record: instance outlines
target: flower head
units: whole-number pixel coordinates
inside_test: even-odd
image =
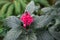
[[[33,17],[31,16],[29,12],[24,12],[26,13],[23,13],[20,19],[23,23],[24,28],[26,28],[26,26],[30,26],[33,21]]]

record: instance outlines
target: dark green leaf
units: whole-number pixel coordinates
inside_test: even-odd
[[[23,34],[20,36],[18,40],[20,39],[21,40],[37,40],[37,38],[35,34],[33,33],[29,34],[24,34],[26,35]]]
[[[44,7],[46,8],[42,8],[41,11],[45,13],[49,12],[51,9],[51,7]],[[42,12],[42,14],[43,14],[43,13]]]
[[[33,27],[37,29],[37,28],[41,28],[45,26],[50,22],[52,22],[50,21],[54,18],[53,17],[52,15],[44,15],[40,16],[35,16],[34,21],[32,25],[33,25]]]
[[[47,0],[34,0],[34,1],[39,3],[45,6],[50,6]]]
[[[18,38],[17,40],[27,40],[27,35],[21,34]]]
[[[60,0],[58,1],[56,1],[55,6],[56,8],[60,8]]]
[[[32,34],[28,36],[30,38],[27,40],[37,40],[36,36],[33,32]]]
[[[59,25],[55,25],[50,28],[49,29],[50,34],[55,38],[58,40],[60,40],[60,30],[59,32],[60,28],[60,23]],[[57,27],[58,27],[58,28],[57,29]]]
[[[50,35],[48,31],[39,31],[41,32],[37,32],[37,40],[54,40],[54,38]]]
[[[4,22],[4,25],[9,27],[12,28],[19,27],[21,24],[20,20],[18,18],[14,16],[9,16],[11,17],[6,18]]]
[[[45,40],[54,40],[54,38],[50,35],[48,31],[46,31],[42,33],[42,39]]]
[[[3,40],[17,40],[17,38],[21,35],[22,31],[20,28],[13,28],[8,32],[7,33],[7,34]]]

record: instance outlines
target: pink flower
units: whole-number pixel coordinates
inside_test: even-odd
[[[26,28],[26,26],[30,26],[33,21],[33,17],[31,16],[29,12],[24,12],[26,13],[23,13],[20,19],[23,23],[23,27]]]

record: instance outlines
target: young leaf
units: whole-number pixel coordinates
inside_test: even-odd
[[[24,10],[30,12],[28,13],[33,13],[35,10],[35,6],[34,1],[32,1],[26,6],[26,10]]]
[[[8,32],[7,33],[7,34],[3,40],[17,40],[17,38],[21,35],[22,31],[21,28],[13,28]]]
[[[11,17],[6,18],[4,22],[4,25],[9,27],[12,28],[18,27],[22,24],[19,23],[21,23],[19,19],[18,18],[14,16],[9,16]]]

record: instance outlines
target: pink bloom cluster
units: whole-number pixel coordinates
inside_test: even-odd
[[[30,26],[33,21],[33,17],[31,16],[29,12],[24,12],[26,13],[23,13],[20,19],[23,23],[23,27],[26,28],[26,26]]]

